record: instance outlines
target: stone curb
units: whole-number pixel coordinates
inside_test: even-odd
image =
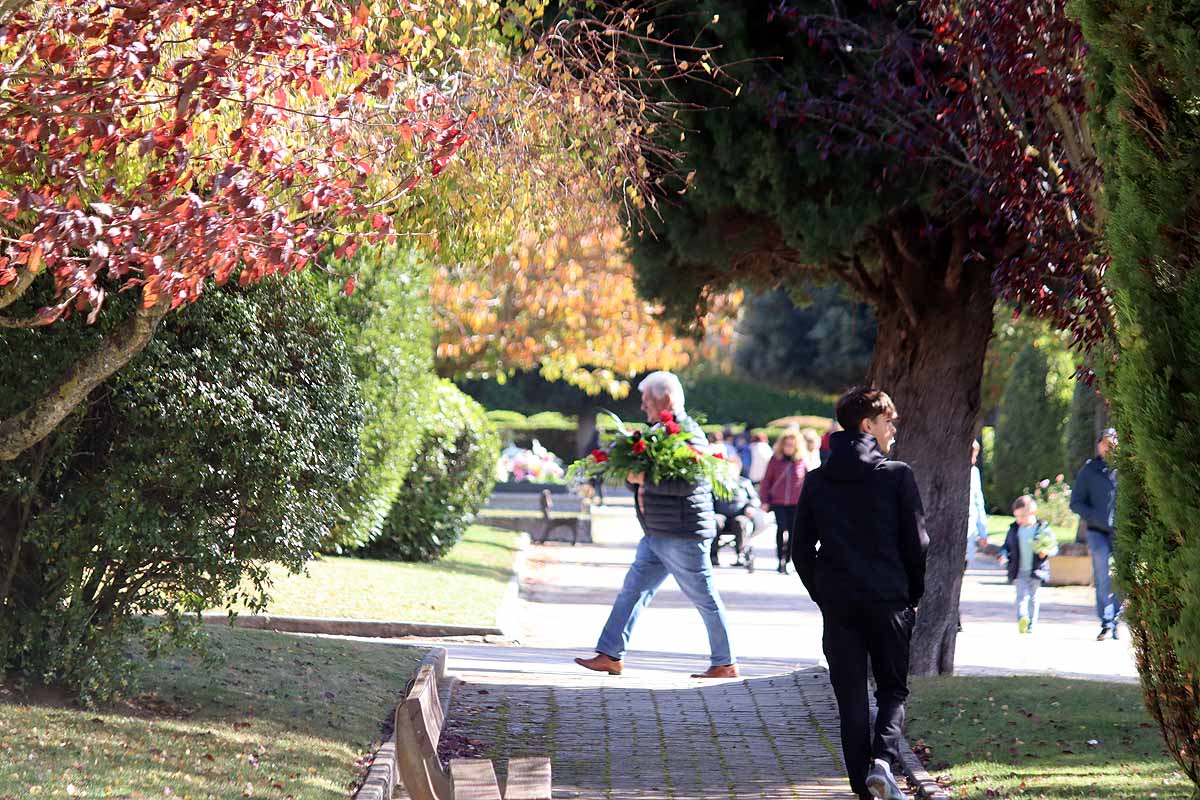
[[[378,748],[373,755],[369,769],[363,783],[353,796],[353,800],[391,800],[400,782],[395,749],[395,739],[394,734]],[[435,647],[430,649],[417,668],[417,672],[426,665],[432,666],[438,678],[440,700],[444,716],[448,713],[449,703],[456,679],[445,674],[445,668],[447,652],[445,648]]]
[[[496,627],[507,640],[514,641],[518,639],[520,616],[520,587],[525,565],[527,551],[530,545],[531,539],[528,533],[523,532],[518,535],[517,550],[513,564],[513,573],[509,580],[500,604],[497,610]]]
[[[296,633],[384,638],[416,637],[431,638],[466,636],[503,636],[504,632],[498,627],[471,626],[397,621],[374,621],[328,618],[264,615],[237,615],[231,621],[236,627]],[[225,613],[202,614],[202,622],[206,624],[230,624],[230,618]]]
[[[909,781],[911,787],[915,787],[915,796],[920,800],[950,800],[949,795],[926,770],[905,737],[901,742],[901,757],[905,774]]]

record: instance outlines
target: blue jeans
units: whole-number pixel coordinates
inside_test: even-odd
[[[715,666],[734,664],[723,605],[713,581],[709,540],[684,537],[644,535],[639,543],[633,563],[629,569],[597,644],[596,650],[618,660],[624,657],[630,636],[640,613],[647,607],[668,575],[673,576],[683,592],[699,611],[707,630],[711,652],[711,664]]]
[[[1040,607],[1040,602],[1037,596],[1037,592],[1042,580],[1033,575],[1019,575],[1015,580],[1016,590],[1016,607],[1018,621],[1022,618],[1029,620],[1031,626],[1037,623]]]
[[[1095,587],[1096,607],[1097,614],[1103,626],[1110,627],[1119,619],[1122,600],[1112,587],[1110,568],[1110,561],[1112,556],[1113,534],[1100,532],[1089,528],[1087,532],[1087,541],[1091,557]]]

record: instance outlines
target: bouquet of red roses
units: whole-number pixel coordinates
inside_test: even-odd
[[[691,433],[682,430],[671,411],[663,411],[657,424],[645,431],[628,429],[617,416],[609,414],[616,421],[617,433],[606,447],[592,451],[588,456],[573,463],[568,470],[568,478],[574,481],[600,479],[607,481],[624,481],[630,474],[643,473],[647,483],[658,483],[668,480],[682,480],[692,483],[709,482],[718,498],[731,498],[738,485],[738,471],[722,454],[704,452],[691,444]]]

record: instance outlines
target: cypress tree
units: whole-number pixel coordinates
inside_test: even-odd
[[[1196,98],[1200,96],[1200,5],[1193,3],[1147,3],[1128,0],[1085,0],[1077,6],[1088,42],[1097,138],[1103,168],[1107,214],[1105,229],[1112,260],[1107,276],[1119,311],[1120,356],[1105,385],[1121,435],[1116,554],[1118,581],[1127,599],[1126,611],[1148,708],[1162,727],[1168,749],[1192,781],[1200,788],[1200,621],[1200,480],[1194,467],[1200,443],[1200,183],[1200,117],[1196,113]]]
[[[1052,363],[1044,348],[1030,342],[1018,355],[1002,398],[995,438],[991,480],[995,493],[992,501],[1006,508],[1018,496],[1030,489],[1041,479],[1053,479],[1064,470],[1063,435],[1068,408],[1065,399],[1056,391],[1051,378]]]

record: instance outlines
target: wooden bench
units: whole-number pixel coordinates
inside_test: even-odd
[[[543,519],[543,528],[539,537],[533,541],[538,544],[543,544],[547,542],[552,531],[559,527],[570,528],[572,535],[572,546],[577,545],[580,534],[581,517],[552,517],[551,512],[554,505],[550,490],[542,490],[539,503]]]
[[[438,758],[437,749],[444,723],[443,713],[437,692],[436,674],[432,667],[424,666],[420,670],[404,700],[397,708],[395,722],[396,763],[405,787],[412,800],[551,800],[551,767],[549,757],[513,758],[508,761],[508,778],[502,791],[491,761],[486,759],[453,759],[447,774]]]

